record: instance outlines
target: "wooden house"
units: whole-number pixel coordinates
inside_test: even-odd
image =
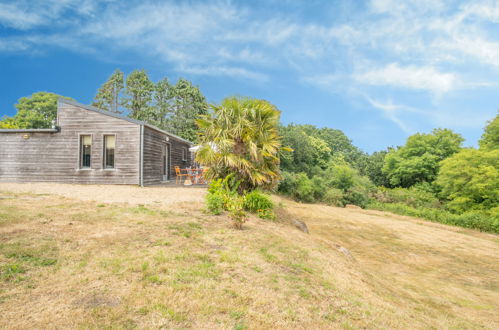
[[[190,142],[146,123],[125,117],[121,115],[71,101],[60,99],[58,103],[57,119],[52,129],[0,129],[0,182],[55,182],[89,184],[122,184],[153,185],[168,181],[175,176],[175,166],[186,167],[191,166]]]

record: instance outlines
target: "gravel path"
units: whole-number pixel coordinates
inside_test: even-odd
[[[0,183],[0,192],[5,191],[19,193],[52,194],[83,200],[110,203],[148,204],[159,203],[166,205],[187,202],[202,202],[207,188],[179,187],[162,186],[146,187],[131,186],[125,185],[121,186],[117,185],[83,185],[52,183]]]

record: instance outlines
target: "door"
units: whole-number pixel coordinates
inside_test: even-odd
[[[170,146],[169,144],[165,144],[163,148],[162,171],[162,181],[168,181],[170,178]]]

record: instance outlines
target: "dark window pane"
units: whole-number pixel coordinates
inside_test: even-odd
[[[91,166],[91,136],[89,135],[83,135],[80,140],[81,146],[81,168],[90,168]]]

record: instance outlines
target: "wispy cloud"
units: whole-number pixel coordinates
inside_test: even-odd
[[[223,77],[260,83],[271,83],[275,72],[286,72],[288,77],[311,86],[319,86],[330,93],[348,95],[355,102],[355,95],[366,95],[366,105],[379,110],[406,132],[410,131],[410,126],[402,115],[420,107],[422,97],[431,108],[437,109],[440,103],[464,91],[496,86],[499,76],[499,2],[486,0],[461,3],[457,0],[422,0],[418,1],[374,0],[363,4],[345,1],[352,8],[345,15],[348,19],[324,15],[322,19],[300,16],[300,5],[294,3],[277,11],[265,8],[232,1],[190,2],[159,1],[58,0],[36,1],[20,0],[15,2],[0,3],[0,26],[15,32],[10,37],[0,37],[0,52],[29,52],[45,50],[50,46],[67,48],[72,51],[100,54],[110,57],[124,53],[134,53],[168,65],[180,73]],[[323,4],[324,12],[337,12],[335,5]],[[468,114],[472,110],[460,110]]]
[[[456,75],[452,73],[444,73],[439,71],[432,67],[424,67],[410,66],[402,67],[396,63],[392,63],[384,67],[360,73],[355,73],[353,76],[354,80],[361,84],[380,86],[387,86],[420,90],[426,90],[438,94],[450,91],[458,85],[458,79]]]

